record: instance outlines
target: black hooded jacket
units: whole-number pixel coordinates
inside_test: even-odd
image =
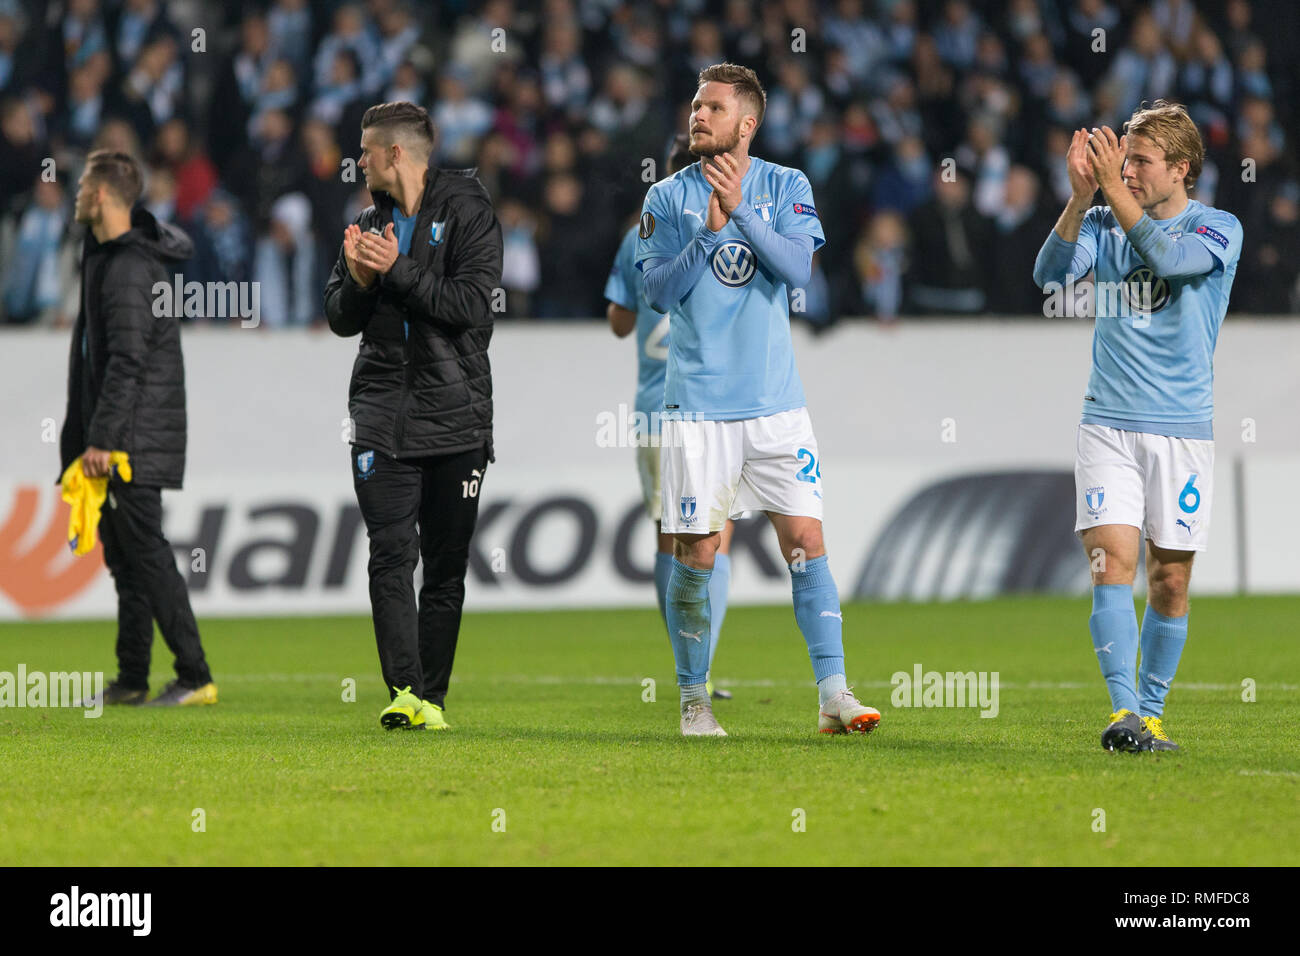
[[[166,488],[182,487],[187,437],[186,401],[178,308],[155,308],[154,284],[164,282],[170,288],[179,263],[193,255],[193,244],[184,232],[172,225],[158,222],[150,212],[136,207],[128,232],[102,244],[88,231],[83,252],[81,306],[73,332],[69,363],[67,413],[60,441],[61,471],[88,447],[128,453],[135,483]]]
[[[492,382],[487,351],[493,328],[492,298],[502,279],[503,236],[487,191],[470,170],[440,170],[430,165],[412,236],[409,254],[399,254],[391,270],[365,289],[352,280],[341,248],[325,291],[325,311],[331,329],[340,336],[362,335],[349,389],[349,409],[356,443],[397,458],[453,454],[486,447],[489,460],[494,460],[492,437]],[[395,200],[383,191],[374,192],[374,203],[355,220],[363,233],[391,222]]]

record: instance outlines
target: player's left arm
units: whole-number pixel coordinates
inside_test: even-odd
[[[617,252],[604,288],[604,297],[607,301],[607,318],[612,332],[619,338],[625,337],[634,330],[636,321],[634,278],[627,273],[636,271],[630,260],[635,247],[637,232],[629,230]]]
[[[776,199],[773,223],[765,222],[740,193],[741,175],[734,159],[728,154],[716,156],[718,168],[702,165],[706,177],[718,192],[723,209],[752,246],[760,261],[790,287],[801,287],[810,280],[813,253],[826,242],[813,202],[811,187],[804,173],[797,173],[792,183]]]
[[[1088,148],[1092,167],[1103,195],[1117,221],[1135,250],[1150,269],[1158,276],[1166,279],[1202,275],[1210,272],[1221,262],[1206,245],[1191,236],[1171,239],[1145,212],[1124,183],[1122,174],[1126,151],[1126,137],[1117,137],[1109,127],[1102,127],[1090,137]],[[1229,244],[1225,241],[1221,248],[1226,250]]]
[[[613,301],[609,301],[607,305],[607,318],[612,332],[619,338],[625,337],[634,330],[636,322],[636,312],[628,309]]]

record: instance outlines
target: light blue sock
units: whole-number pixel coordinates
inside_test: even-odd
[[[666,622],[667,589],[672,568],[673,554],[656,553],[654,567],[654,579],[659,611]]]
[[[1136,684],[1136,661],[1138,646],[1138,630],[1131,585],[1110,584],[1093,586],[1093,607],[1089,622],[1094,651],[1110,693],[1113,713],[1125,708],[1140,715]]]
[[[828,566],[827,555],[805,561],[802,570],[790,565],[795,618],[807,644],[815,679],[819,683],[829,676],[845,673],[842,639],[842,615],[836,587]]]
[[[716,553],[712,575],[709,581],[709,595],[711,626],[711,639],[708,664],[711,672],[726,612],[731,568],[729,554]]]
[[[676,663],[676,673],[679,686],[703,685],[707,679],[709,646],[711,641],[709,590],[710,570],[699,570],[688,567],[674,557],[666,597],[666,621]]]
[[[1165,699],[1175,675],[1187,637],[1188,616],[1175,618],[1167,617],[1155,611],[1148,605],[1145,611],[1140,632],[1141,659],[1138,685],[1141,695],[1141,716],[1161,717]]]

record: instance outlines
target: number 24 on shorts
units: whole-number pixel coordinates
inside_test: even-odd
[[[801,461],[806,460],[806,465],[796,474],[799,481],[815,482],[820,479],[820,467],[814,455],[809,449],[801,447],[798,451],[796,457]]]

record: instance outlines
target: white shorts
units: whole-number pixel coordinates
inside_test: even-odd
[[[1076,494],[1076,533],[1098,526],[1116,524],[1136,526],[1158,548],[1185,551],[1205,551],[1207,546],[1213,486],[1214,442],[1127,431],[1096,424],[1078,425],[1075,472]]]
[[[721,531],[728,520],[750,511],[765,511],[823,519],[822,484],[818,449],[806,407],[752,419],[721,421],[686,421],[671,419],[663,420],[661,441],[662,533],[704,533]]]
[[[659,521],[662,513],[662,504],[660,486],[660,448],[656,444],[637,445],[636,458],[638,474],[647,516],[654,521]]]

